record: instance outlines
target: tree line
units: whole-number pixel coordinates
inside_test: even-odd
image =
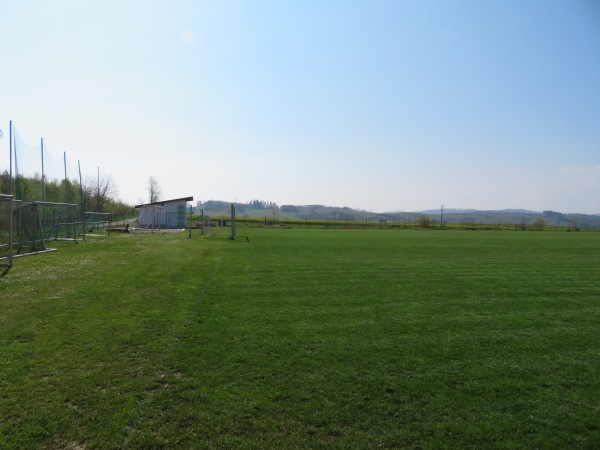
[[[246,203],[239,203],[235,202],[233,203],[238,214],[243,214],[244,212],[251,211],[262,210],[266,211],[279,210],[279,206],[275,202],[259,200],[252,200]],[[223,213],[230,210],[229,209],[232,203],[219,200],[208,200],[203,202],[198,200],[196,208],[198,212],[202,209],[208,212],[215,213]]]
[[[0,176],[0,193],[5,194],[13,193],[15,199],[29,202],[38,201],[57,203],[68,203],[77,204],[82,212],[107,212],[117,216],[129,215],[134,213],[134,208],[118,199],[118,189],[111,176],[104,176],[96,178],[86,178],[80,186],[79,181],[66,179],[60,180],[56,179],[52,180],[45,179],[42,184],[42,178],[38,173],[31,177],[20,176],[13,179],[11,184],[10,174],[5,170]]]

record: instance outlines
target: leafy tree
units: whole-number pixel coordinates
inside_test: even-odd
[[[432,223],[432,222],[431,218],[427,215],[420,215],[416,221],[416,225],[421,228],[430,228]]]
[[[229,203],[222,201],[213,200],[209,200],[205,202],[204,201],[203,207],[204,205],[205,210],[224,210],[229,207]]]
[[[251,200],[248,205],[252,209],[267,209],[278,208],[277,204],[273,202],[268,201],[256,200]]]
[[[550,210],[544,210],[543,213],[544,216],[549,218],[552,219],[564,220],[565,218],[564,214],[562,214],[562,213]]]
[[[117,189],[111,177],[104,177],[98,182],[97,178],[87,180],[82,190],[77,180],[45,180],[44,187],[45,201],[57,203],[74,203],[78,205],[81,213],[88,211],[109,212],[116,216],[128,216],[134,214],[135,210],[132,206],[122,202],[116,198]],[[17,198],[27,201],[42,201],[41,177],[37,174],[32,177],[19,177],[20,194],[15,192]],[[0,194],[10,194],[10,174],[5,171],[0,174]]]
[[[247,204],[235,203],[234,204],[234,205],[236,209],[236,214],[241,214],[245,213],[248,205]]]
[[[532,229],[535,230],[539,231],[543,230],[546,225],[546,220],[542,218],[538,218],[532,225]]]
[[[8,195],[11,191],[10,186],[10,176],[9,172],[5,170],[4,172],[0,174],[0,193]]]

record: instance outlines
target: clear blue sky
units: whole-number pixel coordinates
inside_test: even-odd
[[[530,0],[266,1],[0,0],[0,130],[0,171],[8,167],[8,126],[12,119],[20,137],[34,148],[41,138],[58,159],[66,151],[68,160],[90,177],[100,171],[113,177],[123,201],[146,202],[148,177],[157,178],[165,199],[193,195],[196,200],[248,201],[256,198],[283,204],[321,204],[377,211],[453,208],[555,210],[563,212],[600,213],[600,2],[596,0]]]

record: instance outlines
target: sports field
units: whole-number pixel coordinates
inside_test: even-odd
[[[58,244],[58,252],[18,259],[0,286],[0,448],[490,448],[598,448],[600,438],[600,233],[326,229],[272,229],[248,227],[237,231],[250,239],[230,240],[227,229],[215,229],[209,238],[184,233],[124,234],[86,242]]]

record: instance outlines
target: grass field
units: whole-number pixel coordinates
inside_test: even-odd
[[[600,439],[600,233],[302,229],[239,228],[250,240],[229,241],[226,230],[214,230],[210,238],[167,233],[117,235],[94,241],[58,244],[59,252],[19,259],[0,285],[0,448],[492,448],[599,448]]]

